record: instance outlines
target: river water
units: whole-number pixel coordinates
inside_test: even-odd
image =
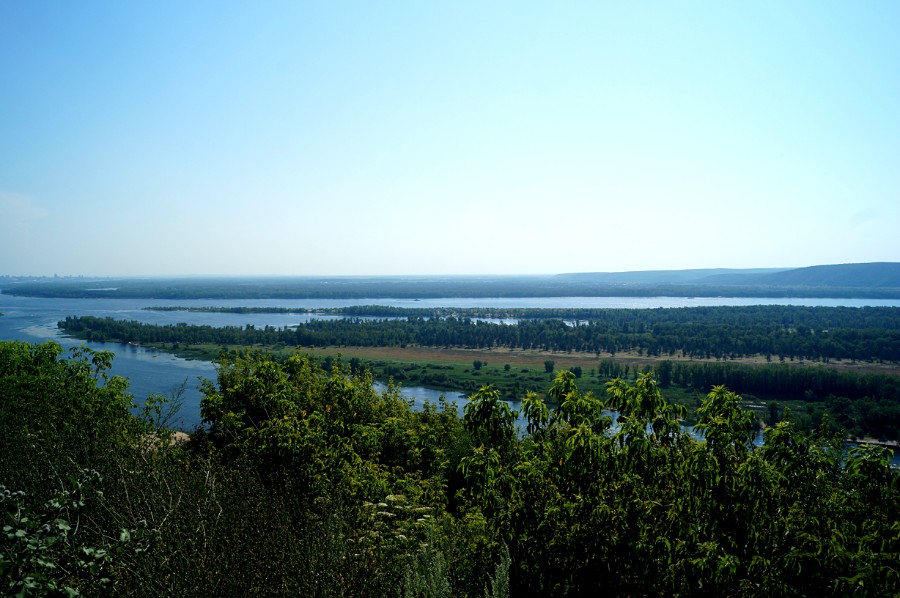
[[[68,316],[110,317],[162,325],[183,322],[191,324],[215,326],[289,326],[313,319],[342,317],[310,314],[247,314],[149,311],[142,308],[150,306],[174,306],[197,307],[210,306],[241,307],[325,308],[358,305],[384,305],[400,307],[583,308],[636,308],[762,305],[845,306],[885,306],[900,307],[900,300],[828,299],[692,298],[663,297],[649,298],[593,297],[438,299],[406,300],[387,299],[339,300],[187,300],[171,301],[147,299],[58,299],[19,297],[0,293],[0,340],[18,340],[35,343],[52,340],[67,348],[84,345],[92,349],[114,352],[112,373],[129,379],[131,391],[139,404],[150,394],[170,395],[184,384],[183,404],[178,425],[188,431],[200,423],[198,382],[200,378],[215,379],[215,367],[209,362],[182,359],[153,349],[112,343],[85,342],[64,337],[57,328],[57,322]],[[444,393],[448,401],[455,400],[461,406],[465,400],[462,394],[420,387],[403,388],[402,394],[419,408],[427,400],[434,403]]]

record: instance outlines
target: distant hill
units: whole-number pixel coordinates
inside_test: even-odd
[[[877,288],[900,288],[900,262],[877,262],[854,264],[824,265],[800,268],[740,269],[702,269],[582,273],[563,274],[558,277],[574,282],[615,285],[678,285],[780,287]]]
[[[876,262],[870,263],[824,265],[801,268],[768,274],[759,278],[754,284],[781,286],[816,286],[839,287],[874,287],[878,288],[893,287],[900,287],[900,262]]]
[[[614,285],[698,284],[748,284],[760,276],[779,273],[790,269],[783,268],[736,269],[717,268],[709,269],[662,270],[613,272],[573,273],[560,274],[556,277],[574,282]]]

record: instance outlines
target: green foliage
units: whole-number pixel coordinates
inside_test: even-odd
[[[58,345],[0,344],[0,449],[0,513],[5,525],[0,542],[0,582],[6,593],[113,595],[505,596],[510,595],[895,595],[900,592],[900,476],[886,450],[867,447],[844,449],[842,436],[827,419],[808,433],[789,414],[765,430],[763,446],[753,446],[754,417],[740,407],[741,397],[721,385],[712,388],[697,411],[699,442],[679,428],[685,410],[667,402],[652,374],[611,381],[603,398],[577,388],[574,371],[558,370],[544,400],[538,393],[526,393],[521,405],[528,429],[515,430],[516,414],[491,385],[474,392],[460,419],[454,404],[441,401],[414,412],[394,387],[375,392],[370,373],[334,358],[328,370],[298,354],[281,361],[261,353],[223,354],[215,380],[204,383],[202,408],[207,427],[194,431],[187,446],[169,445],[164,424],[170,400],[157,396],[139,417],[129,415],[130,397],[121,383],[106,375],[109,357],[81,352],[63,360]],[[44,413],[70,417],[68,421],[44,420]],[[615,427],[607,408],[619,411]]]
[[[97,352],[84,348],[71,349],[69,359],[62,359],[63,349],[55,343],[36,345],[18,342],[0,343],[0,424],[7,437],[25,430],[37,450],[51,450],[68,442],[76,443],[85,450],[90,450],[93,444],[112,440],[118,443],[129,442],[139,430],[130,414],[133,403],[131,395],[126,392],[128,382],[119,376],[111,376],[107,373],[111,364],[112,352]]]
[[[666,444],[672,443],[680,432],[680,426],[678,420],[686,415],[686,410],[683,406],[670,404],[662,397],[655,379],[649,374],[640,374],[632,387],[619,378],[607,384],[607,391],[610,397],[609,405],[621,413],[618,422],[621,427],[616,436],[622,444],[643,444],[649,428],[652,435],[649,440]]]
[[[489,586],[485,586],[484,598],[508,598],[510,590],[509,575],[511,561],[508,548],[505,545],[500,561],[497,565],[494,575],[490,577]]]
[[[555,351],[617,354],[626,351],[657,357],[680,355],[699,358],[723,360],[754,355],[820,361],[852,359],[900,362],[900,331],[897,307],[814,307],[761,305],[652,309],[590,309],[586,310],[516,309],[415,310],[377,306],[358,306],[321,311],[348,316],[343,318],[309,320],[295,328],[217,327],[181,324],[162,326],[94,317],[69,317],[58,324],[68,332],[90,340],[114,340],[148,343],[204,343],[240,345],[391,346],[409,345],[480,348],[504,347]],[[518,319],[514,324],[485,321],[481,318]],[[661,385],[666,386],[668,371],[659,372]],[[580,322],[576,327],[565,323],[572,318]],[[356,315],[376,316],[361,321]]]
[[[421,548],[416,554],[405,574],[403,586],[404,590],[403,595],[407,598],[421,597],[426,598],[441,598],[452,595],[452,588],[448,571],[448,565],[442,552],[434,546],[432,540],[422,543]]]
[[[509,405],[500,399],[499,391],[490,386],[485,386],[469,398],[468,402],[465,407],[464,425],[477,443],[496,448],[505,448],[512,442],[515,436],[514,424],[517,417],[517,412],[511,409]]]
[[[285,352],[293,346],[459,347],[471,349],[516,348],[598,355],[630,352],[654,358],[654,376],[661,388],[700,396],[719,384],[738,392],[772,400],[825,403],[837,423],[853,435],[900,440],[900,387],[897,376],[843,370],[821,365],[806,367],[809,362],[824,364],[834,361],[900,362],[899,308],[756,306],[631,310],[627,309],[533,310],[471,308],[466,310],[392,308],[388,306],[353,306],[320,311],[346,318],[315,319],[295,327],[222,327],[178,325],[163,326],[90,317],[70,317],[58,324],[70,334],[90,340],[150,343],[169,349],[178,343],[179,353],[195,358],[211,359],[221,346],[262,346]],[[471,393],[487,383],[496,386],[507,399],[519,399],[525,391],[541,391],[548,381],[542,376],[517,377],[476,358],[471,369],[451,368],[447,372],[433,372],[423,365],[404,363],[369,364],[383,380],[392,377],[395,381]],[[598,370],[604,381],[637,373],[637,367],[607,358],[600,361]],[[769,364],[775,354],[780,362],[765,366],[736,363],[736,359],[765,355]],[[796,423],[810,431],[819,417],[814,411],[806,421]],[[256,308],[196,308],[244,313]],[[482,317],[502,319],[519,318],[515,324],[483,321]],[[545,361],[545,374],[552,374],[556,365]],[[330,371],[330,356],[324,357],[323,367]],[[578,320],[578,326],[566,325],[569,318]],[[580,380],[581,366],[572,367]],[[786,357],[804,368],[784,362]],[[360,315],[373,316],[366,320],[355,319]],[[676,355],[690,360],[672,360]]]
[[[700,417],[693,428],[704,436],[710,449],[719,458],[724,457],[727,452],[733,452],[736,459],[745,456],[751,444],[755,431],[754,414],[741,408],[739,396],[729,391],[723,386],[715,386],[697,411]]]
[[[534,392],[529,392],[522,398],[522,405],[523,415],[528,422],[526,431],[528,435],[533,437],[543,430],[549,422],[550,414],[547,406],[543,400]]]
[[[4,522],[0,539],[0,585],[12,596],[41,596],[58,595],[73,596],[106,593],[112,589],[112,571],[117,557],[123,554],[134,536],[136,530],[120,529],[118,535],[101,539],[101,546],[80,545],[78,529],[87,502],[103,498],[97,487],[102,483],[97,471],[85,471],[76,479],[70,479],[62,490],[40,507],[29,503],[24,492],[11,491],[0,484],[0,516]],[[131,547],[139,553],[143,550],[139,547]]]

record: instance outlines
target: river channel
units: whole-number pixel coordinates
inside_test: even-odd
[[[86,342],[66,337],[57,329],[57,322],[68,316],[86,316],[107,317],[163,325],[184,322],[197,325],[228,326],[284,327],[315,319],[343,317],[302,313],[248,314],[172,311],[147,311],[147,306],[220,307],[276,307],[301,309],[340,307],[355,305],[380,305],[423,308],[446,307],[537,308],[632,308],[687,307],[730,305],[762,305],[849,306],[885,306],[900,307],[900,300],[833,299],[687,298],[660,297],[652,298],[596,297],[438,299],[406,300],[389,299],[371,300],[189,300],[170,301],[146,299],[56,299],[20,297],[0,294],[0,340],[18,340],[37,343],[53,340],[65,348],[85,345],[92,349],[114,352],[112,372],[130,380],[130,389],[139,404],[150,394],[170,395],[184,384],[183,404],[178,425],[188,431],[200,423],[198,382],[200,378],[215,379],[215,368],[210,362],[187,360],[152,349],[115,343]],[[466,401],[462,394],[419,387],[403,388],[402,394],[419,408],[427,400],[435,403],[441,394],[461,405]]]

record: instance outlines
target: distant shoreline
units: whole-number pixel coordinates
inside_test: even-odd
[[[846,443],[859,445],[868,444],[892,449],[900,449],[900,442],[891,440],[880,440],[869,437],[860,438],[854,437],[846,439]]]
[[[340,300],[387,299],[598,297],[759,298],[882,299],[900,300],[900,262],[826,265],[792,269],[715,269],[580,273],[549,275],[497,275],[379,276],[132,278],[105,279],[0,277],[3,293],[20,296],[62,298],[205,299],[336,299]]]
[[[99,289],[79,288],[56,288],[52,285],[25,285],[0,289],[0,294],[23,297],[69,299],[137,299],[160,300],[357,300],[500,299],[599,298],[603,297],[622,298],[648,298],[665,297],[683,299],[707,299],[724,298],[747,299],[841,299],[900,301],[900,288],[872,289],[848,288],[762,288],[748,287],[708,288],[685,287],[679,288],[670,286],[637,288],[574,286],[563,292],[557,289],[529,290],[513,288],[453,289],[449,288],[428,290],[407,288],[368,290],[362,287],[339,292],[311,288],[281,289],[262,287],[251,289],[221,289],[217,290],[185,288],[178,289],[134,288]]]

